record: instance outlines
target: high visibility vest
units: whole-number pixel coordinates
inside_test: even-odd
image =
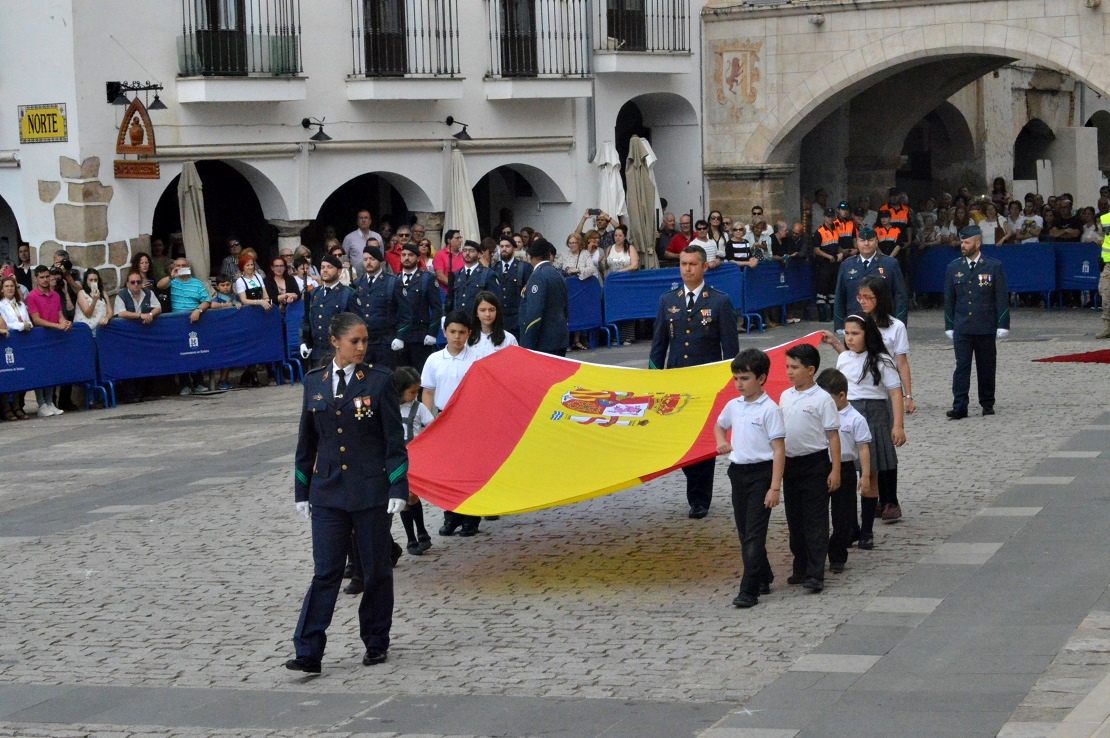
[[[816,232],[819,242],[819,247],[827,253],[835,255],[838,251],[839,235],[835,223],[831,229],[822,224]]]
[[[1104,264],[1110,263],[1110,213],[1106,213],[1101,215],[1099,220],[1105,235],[1102,243],[1100,257]]]
[[[901,203],[897,206],[892,206],[888,204],[886,208],[891,214],[891,221],[893,225],[898,225],[904,227],[909,225],[909,207]]]
[[[842,221],[838,219],[834,223],[833,228],[837,235],[839,245],[843,248],[853,248],[857,231],[854,221],[850,220],[846,221]]]
[[[901,233],[901,229],[895,226],[889,228],[885,228],[880,225],[874,228],[878,242],[883,242],[890,241],[896,243]]]

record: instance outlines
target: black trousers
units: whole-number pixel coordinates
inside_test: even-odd
[[[392,350],[390,345],[392,339],[377,338],[373,338],[369,341],[366,354],[364,359],[366,363],[391,370],[397,366],[395,356],[396,352]]]
[[[973,357],[976,369],[979,403],[984,408],[993,408],[995,403],[995,388],[997,357],[996,334],[971,335],[955,332],[953,338],[956,365],[952,381],[953,409],[959,412],[966,412],[969,404],[969,392],[972,363]]]
[[[713,484],[715,465],[715,459],[710,459],[684,467],[683,471],[687,479],[687,496],[688,504],[692,507],[697,506],[709,509],[712,500]]]
[[[823,450],[811,454],[786,458],[783,481],[783,499],[789,534],[789,546],[794,558],[792,572],[795,577],[823,579],[829,539],[829,509],[827,479],[831,469],[828,452]]]
[[[426,346],[421,342],[416,342],[410,343],[406,342],[404,347],[401,351],[393,352],[393,359],[397,367],[406,366],[411,366],[421,372],[427,359],[436,349],[435,345],[430,346]]]
[[[828,497],[832,523],[832,531],[828,545],[828,559],[830,563],[845,563],[854,533],[858,528],[856,495],[857,487],[857,480],[854,462],[842,462],[840,475],[841,485]]]
[[[319,660],[323,655],[326,643],[326,631],[331,622],[344,571],[348,543],[353,530],[363,569],[364,590],[358,609],[360,636],[367,648],[388,649],[394,599],[391,554],[390,518],[384,505],[352,512],[314,505],[311,518],[314,570],[312,581],[304,599],[300,616],[293,638],[297,656]]]
[[[744,570],[739,590],[758,597],[760,584],[770,584],[774,579],[766,549],[766,538],[771,510],[763,504],[772,481],[772,460],[754,464],[729,464],[728,473],[732,488],[732,502],[736,527],[740,543]]]

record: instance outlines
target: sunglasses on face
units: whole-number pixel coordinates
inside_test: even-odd
[[[132,285],[140,285],[142,281],[138,280],[128,280],[127,284]]]

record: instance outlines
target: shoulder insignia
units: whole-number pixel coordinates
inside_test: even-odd
[[[329,378],[329,374],[326,370],[320,379],[326,380]]]
[[[709,291],[707,288],[704,292],[703,290],[702,297],[704,298],[708,298],[709,296]]]
[[[361,371],[356,371],[355,373],[355,377],[359,380],[363,380],[364,378],[364,373]]]

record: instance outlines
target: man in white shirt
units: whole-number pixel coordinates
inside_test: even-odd
[[[345,236],[342,245],[349,261],[359,277],[363,274],[362,261],[363,250],[371,238],[376,239],[378,245],[384,243],[381,236],[378,232],[371,230],[372,217],[368,209],[360,209],[357,214],[357,228]]]

